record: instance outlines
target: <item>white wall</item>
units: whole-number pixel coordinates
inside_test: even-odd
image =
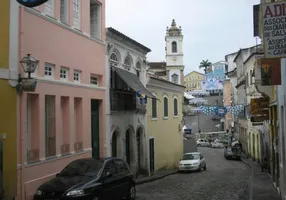
[[[128,127],[132,127],[134,131],[132,138],[132,144],[131,148],[133,152],[133,155],[131,159],[131,168],[135,173],[137,166],[137,153],[136,132],[138,127],[140,126],[143,128],[144,142],[143,146],[145,155],[141,155],[141,167],[143,164],[146,168],[147,166],[146,158],[147,159],[146,151],[146,115],[144,114],[137,114],[136,111],[116,112],[111,112],[110,107],[110,93],[107,89],[106,94],[107,103],[106,104],[106,140],[107,156],[111,156],[112,146],[112,135],[113,131],[119,130],[120,135],[120,139],[117,145],[119,157],[126,159],[125,146],[125,141],[126,131]],[[146,71],[147,65],[142,61],[146,60],[146,54],[135,49],[127,45],[107,36],[107,44],[113,45],[113,48],[106,52],[106,87],[110,89],[110,68],[109,57],[114,51],[118,57],[119,63],[118,67],[123,68],[124,61],[129,52],[132,59],[130,72],[136,74],[136,64],[138,61],[141,65],[140,82],[146,87],[147,82]]]

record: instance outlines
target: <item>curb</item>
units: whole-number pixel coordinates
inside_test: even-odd
[[[247,165],[251,168],[253,168],[251,164],[250,165],[247,161],[246,162],[244,158],[240,159]]]
[[[151,175],[150,178],[146,178],[145,180],[141,180],[135,181],[136,183],[136,185],[140,185],[145,183],[152,182],[157,180],[162,179],[168,176],[175,174],[177,174],[177,172],[169,172],[171,173],[167,173],[162,175],[157,175],[159,176],[154,175],[153,178]]]

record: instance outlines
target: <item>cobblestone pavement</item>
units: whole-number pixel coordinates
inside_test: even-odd
[[[251,174],[251,168],[241,161],[237,161],[225,160],[223,156],[223,149],[213,149],[205,147],[207,148],[199,148],[198,151],[202,152],[205,157],[207,164],[207,170],[200,172],[178,174],[172,175],[160,180],[140,185],[137,186],[137,192],[138,200],[248,200],[249,189],[249,185]]]

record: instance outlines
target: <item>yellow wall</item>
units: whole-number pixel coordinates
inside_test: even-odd
[[[204,75],[195,71],[194,71],[190,73],[184,77],[185,87],[186,85],[185,91],[196,90],[200,90],[201,88],[201,83],[204,79]],[[194,87],[193,84],[197,85],[197,87]]]
[[[147,108],[147,130],[148,138],[153,137],[155,138],[155,171],[163,168],[176,167],[183,153],[183,143],[182,134],[179,130],[179,124],[181,124],[182,116],[182,97],[183,97],[182,93],[177,93],[160,90],[148,89],[152,92],[155,93],[159,101],[157,101],[157,120],[152,120],[151,113],[152,115],[152,103],[148,103]],[[168,104],[168,119],[163,119],[163,96],[164,94],[168,96],[169,99]],[[178,117],[174,117],[174,111],[173,96],[176,95],[178,99]]]
[[[3,176],[5,195],[5,199],[10,199],[14,196],[16,196],[17,184],[17,112],[16,101],[17,97],[16,90],[9,85],[8,80],[0,79],[0,92],[1,96],[0,101],[0,140],[2,140],[2,134],[5,133],[7,134],[7,139],[3,140]],[[0,33],[0,69],[9,69],[9,34],[10,0],[1,0],[0,13],[1,30]]]

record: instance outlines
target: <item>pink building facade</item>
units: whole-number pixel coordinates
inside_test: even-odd
[[[41,6],[31,9],[19,6],[19,61],[28,53],[40,61],[36,72],[32,75],[38,82],[35,92],[24,92],[19,96],[18,105],[18,180],[17,199],[27,200],[32,198],[38,186],[56,175],[60,171],[70,162],[76,159],[87,157],[105,157],[106,153],[105,94],[105,0],[96,1],[82,0],[51,0]],[[23,77],[25,74],[19,64],[19,71]]]
[[[227,79],[223,81],[223,98],[224,106],[230,106],[232,105],[231,98],[231,88],[230,81],[231,80]],[[231,131],[231,128],[232,116],[230,112],[228,112],[225,116],[225,121],[224,126],[225,124],[224,128],[225,130],[229,129],[227,130]]]

